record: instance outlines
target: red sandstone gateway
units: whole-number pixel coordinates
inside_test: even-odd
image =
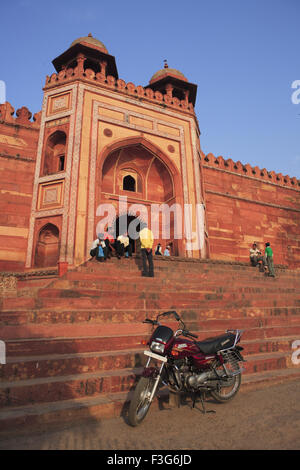
[[[204,413],[206,412],[204,407],[203,396],[208,391],[217,402],[226,402],[232,399],[237,393],[240,387],[242,370],[238,362],[245,362],[240,351],[244,349],[238,345],[241,337],[241,330],[229,330],[223,335],[207,339],[203,341],[195,341],[197,336],[189,332],[179,315],[174,311],[168,311],[157,316],[156,320],[145,319],[144,323],[149,323],[156,327],[148,343],[150,350],[143,353],[149,358],[134,393],[129,409],[129,423],[133,426],[139,425],[145,417],[150,407],[160,381],[174,392],[193,393],[193,408],[198,394],[200,397]],[[158,318],[173,315],[180,324],[180,328],[174,332],[171,328],[161,325]],[[154,361],[154,366],[150,366],[150,361]]]

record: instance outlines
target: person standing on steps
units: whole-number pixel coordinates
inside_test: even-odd
[[[265,245],[265,257],[266,263],[268,267],[268,275],[271,277],[275,277],[274,267],[273,258],[273,251],[271,247],[269,242],[268,241]]]
[[[154,277],[154,272],[153,259],[152,250],[154,238],[152,231],[148,228],[146,224],[142,224],[139,236],[140,236],[141,250],[141,254],[142,258],[143,266],[142,276],[147,277]]]

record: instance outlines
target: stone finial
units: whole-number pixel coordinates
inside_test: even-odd
[[[164,61],[164,68],[168,68],[168,64],[166,58]]]
[[[13,116],[15,111],[11,104],[9,102],[5,102],[5,103],[0,105],[0,120],[3,121],[8,122],[12,122],[14,121],[14,117]]]
[[[32,114],[28,109],[27,107],[23,106],[23,107],[18,109],[16,112],[16,116],[17,116],[16,120],[17,122],[28,123],[30,120],[32,116]]]

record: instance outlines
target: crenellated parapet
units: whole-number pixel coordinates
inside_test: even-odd
[[[300,190],[300,181],[295,177],[285,176],[280,173],[276,173],[273,171],[267,171],[265,168],[261,169],[257,166],[253,167],[249,164],[243,164],[239,161],[235,162],[230,158],[225,160],[222,156],[215,157],[212,153],[205,154],[201,151],[201,156],[204,167],[205,166],[242,175],[247,177],[256,178],[263,181],[268,182],[275,184]]]
[[[179,98],[164,94],[159,91],[155,91],[148,87],[138,86],[131,82],[126,83],[124,80],[116,78],[110,75],[107,76],[103,73],[88,69],[84,70],[82,67],[76,66],[78,67],[63,69],[59,72],[46,77],[45,90],[54,87],[60,84],[65,84],[71,81],[78,79],[116,91],[128,95],[137,99],[151,102],[162,106],[171,108],[194,114],[194,105],[186,99],[180,100]]]
[[[38,129],[40,127],[41,117],[41,112],[35,113],[31,121],[32,113],[28,109],[28,108],[24,106],[18,109],[15,114],[15,108],[8,102],[3,103],[5,104],[0,104],[0,123],[12,124],[13,125],[20,125],[24,126]]]

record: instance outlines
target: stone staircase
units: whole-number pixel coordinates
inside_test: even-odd
[[[141,278],[139,257],[128,260],[114,258],[102,264],[92,260],[60,277],[24,277],[18,281],[17,293],[1,299],[0,322],[0,339],[5,341],[7,350],[7,365],[0,365],[0,430],[6,433],[24,426],[67,422],[90,417],[99,418],[120,416],[144,364],[142,340],[148,339],[151,328],[142,322],[146,316],[152,318],[166,310],[174,309],[181,315],[189,329],[198,335],[199,340],[236,328],[244,330],[241,343],[246,361],[242,384],[243,389],[300,378],[300,366],[292,363],[292,343],[300,337],[300,272],[278,267],[276,279],[264,276],[256,268],[240,263],[179,259],[155,259],[155,278]],[[171,320],[166,324],[175,328],[177,323]]]

